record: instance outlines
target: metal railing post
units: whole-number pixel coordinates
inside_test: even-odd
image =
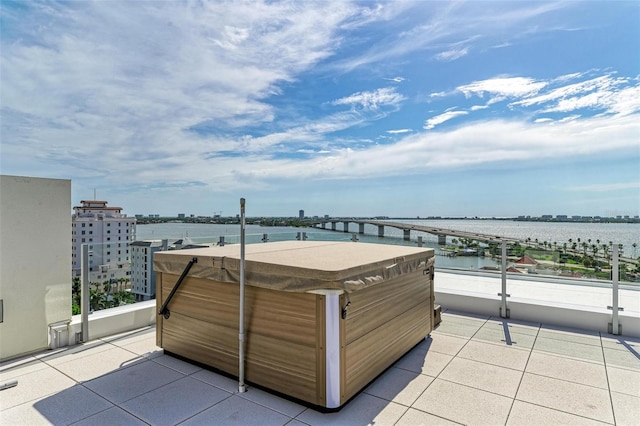
[[[240,292],[239,297],[239,378],[238,392],[242,393],[246,392],[245,377],[245,322],[244,316],[245,290],[246,281],[245,272],[245,198],[241,198],[240,201],[241,214],[240,257],[240,279],[239,288]]]
[[[501,251],[501,293],[497,293],[501,298],[500,317],[505,318],[509,318],[510,314],[509,310],[507,306],[507,302],[506,298],[510,296],[507,293],[507,281],[506,277],[507,261],[507,242],[502,240]]]
[[[89,247],[87,244],[83,244],[81,254],[81,331],[82,329],[81,341],[86,343],[89,339],[89,324],[88,317],[90,308],[89,303],[90,296],[89,291]]]
[[[619,248],[618,244],[614,244],[612,248],[612,270],[611,268],[612,276],[612,306],[607,306],[608,309],[612,310],[612,321],[609,325],[609,330],[611,334],[617,335],[621,334],[621,326],[619,323],[619,311],[623,311],[623,308],[619,307],[619,290],[618,286],[619,282]]]

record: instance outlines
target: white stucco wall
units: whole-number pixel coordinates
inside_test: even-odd
[[[0,297],[3,301],[4,312],[3,321],[0,325],[0,360],[48,347],[48,326],[53,323],[71,320],[71,180],[24,177],[1,175],[0,180]]]

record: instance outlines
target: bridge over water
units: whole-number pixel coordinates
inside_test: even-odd
[[[337,223],[342,223],[343,227],[342,231],[346,233],[350,232],[349,227],[350,223],[358,224],[358,234],[365,234],[365,225],[377,226],[378,232],[378,237],[384,237],[384,233],[385,227],[390,227],[402,230],[404,240],[410,241],[410,236],[412,231],[432,234],[438,236],[438,243],[442,245],[446,244],[446,237],[449,236],[456,238],[470,239],[482,242],[491,243],[500,243],[505,242],[512,243],[517,242],[522,243],[526,243],[526,241],[513,238],[455,230],[419,225],[408,223],[377,220],[359,219],[333,218],[335,219],[321,219],[308,222],[309,226],[324,229],[328,229],[327,224],[331,225],[331,230],[338,231],[337,227]]]
[[[361,219],[333,218],[331,219],[321,219],[308,221],[307,224],[312,227],[324,229],[328,229],[326,224],[331,224],[331,231],[338,231],[337,227],[337,223],[343,223],[343,227],[342,232],[346,233],[350,232],[349,227],[350,223],[358,224],[358,234],[365,234],[365,225],[377,226],[378,230],[378,237],[384,237],[384,231],[385,227],[390,227],[399,229],[403,231],[403,237],[405,241],[410,241],[411,231],[428,233],[438,236],[438,245],[446,245],[446,236],[474,240],[480,242],[500,244],[504,242],[508,244],[516,243],[526,246],[533,246],[530,241],[515,238],[485,234],[419,225],[409,223],[377,220]],[[637,265],[640,260],[629,257],[619,256],[620,261]],[[567,253],[580,254],[581,250],[566,249]],[[604,259],[604,255],[600,255],[597,259]]]

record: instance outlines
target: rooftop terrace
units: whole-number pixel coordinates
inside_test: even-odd
[[[246,393],[238,393],[237,381],[164,354],[155,344],[155,327],[151,326],[122,334],[105,337],[83,344],[39,353],[0,364],[0,385],[17,379],[17,385],[0,392],[0,421],[3,425],[62,424],[175,424],[300,425],[344,424],[365,425],[469,424],[490,425],[548,424],[604,424],[635,425],[640,417],[640,339],[595,332],[444,310],[441,323],[433,333],[398,361],[338,412],[325,414],[250,386]]]

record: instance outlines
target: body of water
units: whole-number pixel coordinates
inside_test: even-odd
[[[606,224],[581,223],[529,222],[498,220],[409,220],[401,222],[438,228],[457,230],[515,238],[524,240],[528,238],[552,244],[556,242],[559,248],[570,240],[577,242],[579,237],[582,243],[591,239],[591,244],[604,244],[610,241],[623,245],[625,255],[636,257],[640,252],[640,224],[604,223]],[[136,240],[163,239],[175,240],[187,238],[196,243],[207,243],[218,242],[222,235],[227,243],[239,243],[240,225],[197,224],[185,223],[163,223],[159,224],[136,225]],[[358,226],[352,223],[348,233],[308,228],[278,227],[266,227],[250,224],[246,226],[246,243],[259,243],[266,233],[270,241],[294,240],[298,232],[306,232],[308,240],[323,240],[350,241],[352,233],[358,233]],[[424,246],[434,248],[437,254],[442,252],[437,243],[437,236],[425,233],[412,232],[410,242],[404,241],[402,231],[395,228],[385,227],[385,236],[383,240],[377,237],[377,227],[366,225],[364,235],[357,235],[360,242],[368,242],[405,245],[416,245],[417,236],[423,236]],[[490,258],[468,257],[457,256],[453,258],[438,255],[437,263],[439,267],[452,267],[470,269],[478,269],[484,266],[497,266],[496,262]],[[343,231],[343,224],[338,224],[337,230]],[[634,254],[633,242],[637,244]]]

